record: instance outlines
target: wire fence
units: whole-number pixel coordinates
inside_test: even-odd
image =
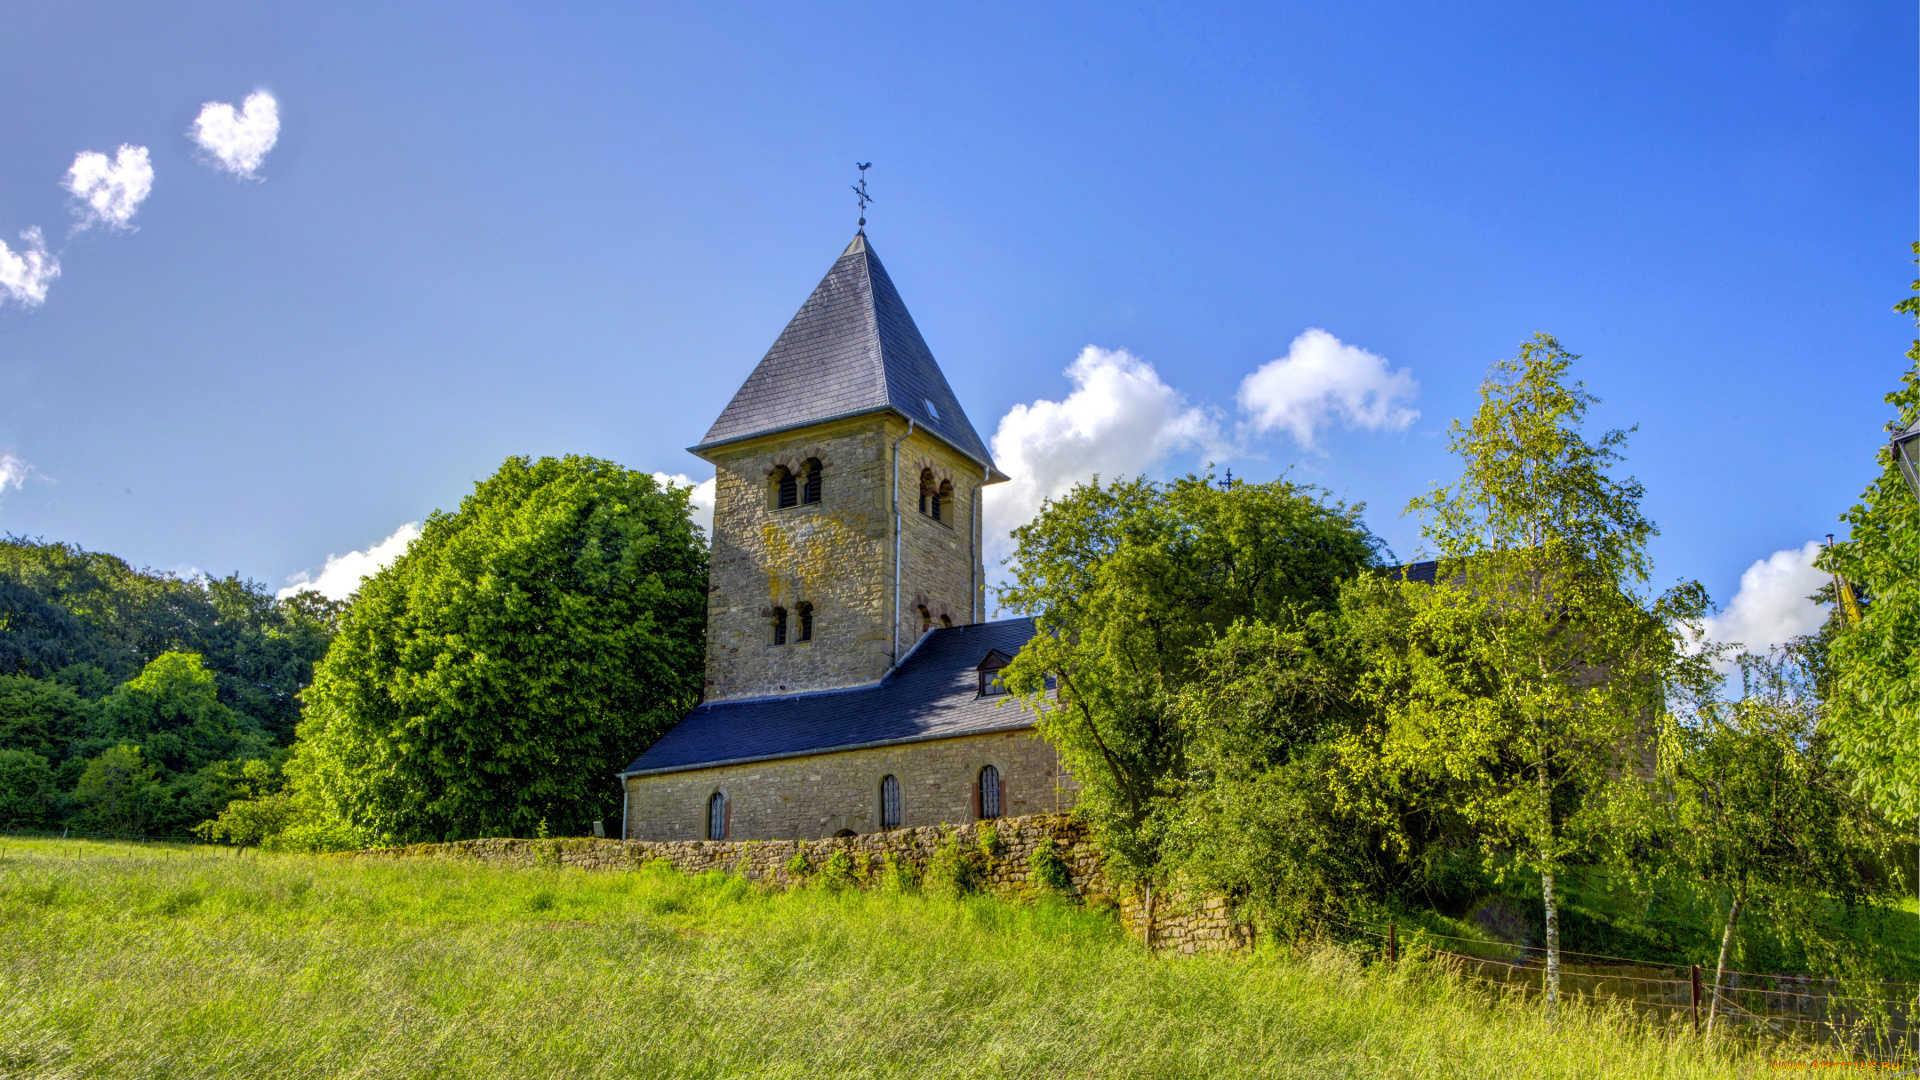
[[[1849,980],[1805,974],[1761,973],[1728,969],[1716,990],[1712,967],[1561,949],[1559,992],[1563,998],[1628,1009],[1646,1019],[1673,1029],[1698,1032],[1707,1029],[1840,1048],[1861,1059],[1919,1059],[1920,984],[1890,980]],[[1539,947],[1440,934],[1418,927],[1365,925],[1329,920],[1332,925],[1377,941],[1382,958],[1395,963],[1402,957],[1423,954],[1471,983],[1494,992],[1539,997],[1546,991],[1545,951]]]
[[[65,829],[47,830],[0,827],[0,836],[31,839],[76,840],[101,840],[108,841],[208,845],[209,841],[191,834],[171,835],[158,835],[86,831]]]

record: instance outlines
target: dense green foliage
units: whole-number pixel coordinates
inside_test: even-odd
[[[1546,949],[1555,968],[1566,895],[1572,948],[1681,962],[1719,959],[1852,976],[1907,975],[1912,960],[1880,948],[1894,874],[1882,823],[1859,801],[1841,797],[1853,776],[1816,733],[1821,680],[1804,678],[1790,711],[1799,727],[1760,724],[1781,701],[1750,687],[1748,701],[1732,705],[1693,635],[1708,606],[1697,583],[1652,594],[1641,486],[1612,476],[1625,435],[1587,439],[1581,428],[1593,398],[1569,376],[1574,357],[1543,335],[1491,370],[1477,415],[1452,429],[1461,478],[1413,503],[1440,558],[1430,583],[1382,570],[1354,513],[1285,484],[1219,489],[1193,478],[1165,487],[1141,481],[1078,488],[1023,529],[1003,605],[1036,615],[1043,629],[1007,672],[1083,786],[1081,806],[1122,875],[1229,896],[1264,925],[1292,934],[1387,917]]]
[[[1539,335],[1489,372],[1474,418],[1451,425],[1451,447],[1463,464],[1459,480],[1413,502],[1409,509],[1429,516],[1423,533],[1440,554],[1434,582],[1399,590],[1404,623],[1384,647],[1371,649],[1364,692],[1379,722],[1340,745],[1342,759],[1363,782],[1353,786],[1361,806],[1377,806],[1373,793],[1403,774],[1417,777],[1474,828],[1484,851],[1509,866],[1537,874],[1542,884],[1549,1003],[1556,997],[1559,941],[1555,877],[1580,860],[1593,837],[1607,832],[1610,794],[1623,783],[1637,786],[1664,702],[1676,687],[1698,688],[1710,681],[1705,656],[1689,655],[1674,626],[1698,626],[1707,609],[1704,589],[1688,582],[1653,600],[1641,595],[1651,573],[1645,543],[1657,530],[1641,511],[1641,485],[1609,476],[1626,436],[1615,430],[1590,443],[1581,430],[1593,397],[1567,376],[1574,357],[1549,336]]]
[[[290,741],[299,715],[298,693],[311,681],[313,665],[325,653],[340,608],[311,592],[278,601],[259,584],[238,579],[185,578],[134,569],[116,557],[11,537],[0,544],[0,827],[68,827],[119,833],[180,835],[237,796],[271,784],[280,750]]]
[[[1750,1074],[1772,1054],[1654,1033],[1629,1018],[1570,1010],[1551,1028],[1534,1010],[1493,1004],[1479,992],[1412,965],[1364,969],[1341,951],[1296,953],[1269,947],[1255,957],[1167,962],[1150,958],[1106,917],[1052,901],[1025,907],[981,896],[947,900],[896,889],[762,892],[735,876],[502,870],[442,860],[372,861],[0,840],[0,1074],[24,1076],[416,1077],[891,1076],[1098,1077],[1716,1077]]]
[[[1207,765],[1218,738],[1253,738],[1268,757],[1284,761],[1294,746],[1310,741],[1342,706],[1322,669],[1292,681],[1279,724],[1236,735],[1193,724],[1181,701],[1203,677],[1193,658],[1205,650],[1254,648],[1314,657],[1343,579],[1376,563],[1377,543],[1352,509],[1286,480],[1219,488],[1208,479],[1188,477],[1163,486],[1144,479],[1078,486],[1013,533],[1018,544],[1010,584],[999,592],[1002,608],[1035,616],[1040,631],[1005,670],[1006,685],[1041,713],[1041,727],[1082,785],[1078,809],[1098,825],[1116,871],[1148,875],[1161,857],[1170,808],[1188,786],[1214,778]]]
[[[1857,802],[1849,771],[1832,755],[1831,738],[1820,726],[1822,706],[1815,684],[1818,656],[1813,642],[1802,641],[1771,656],[1741,656],[1741,694],[1736,700],[1705,700],[1693,724],[1670,723],[1662,757],[1673,798],[1667,805],[1666,854],[1685,880],[1724,900],[1725,921],[1712,986],[1720,986],[1743,916],[1759,914],[1823,972],[1867,978],[1891,966],[1853,926],[1868,902],[1898,903],[1900,878],[1890,873],[1894,843],[1881,818]]]
[[[363,584],[306,696],[308,708],[291,774],[300,804],[319,808],[354,836],[387,841],[578,832],[617,807],[616,772],[698,701],[703,675],[707,554],[683,489],[658,486],[651,476],[589,458],[510,459],[451,513],[436,512],[406,553]]]
[[[1878,453],[1876,475],[1855,506],[1843,516],[1850,534],[1827,553],[1823,565],[1844,575],[1871,598],[1861,622],[1836,635],[1831,649],[1834,678],[1828,724],[1836,750],[1850,766],[1861,791],[1886,813],[1907,821],[1920,820],[1920,647],[1920,504],[1902,477],[1888,447]],[[1915,340],[1907,355],[1909,366],[1898,387],[1884,398],[1895,410],[1894,425],[1903,430],[1920,418],[1920,340]],[[1898,304],[1896,309],[1920,319],[1920,295],[1912,296]],[[1912,287],[1920,294],[1920,279]]]

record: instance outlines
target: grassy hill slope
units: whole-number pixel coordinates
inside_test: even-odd
[[[1714,1077],[1766,1071],[1764,1062],[1702,1053],[1687,1040],[1636,1032],[1620,1018],[1574,1013],[1552,1028],[1523,1006],[1499,1005],[1440,980],[1364,972],[1337,953],[1175,961],[1149,958],[1105,917],[1056,903],[1022,906],[985,898],[952,901],[892,893],[763,892],[734,877],[515,871],[444,862],[372,862],[74,842],[0,841],[0,1076],[436,1077],[1003,1076]]]

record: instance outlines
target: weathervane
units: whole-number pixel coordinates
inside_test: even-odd
[[[866,189],[865,171],[872,166],[870,161],[866,163],[856,163],[860,173],[860,182],[852,188],[856,193],[859,201],[860,213],[858,224],[863,231],[866,220],[864,215],[867,205],[872,201]]]

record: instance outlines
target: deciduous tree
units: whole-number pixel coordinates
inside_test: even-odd
[[[1582,434],[1586,413],[1596,399],[1567,375],[1574,357],[1550,336],[1536,335],[1513,359],[1497,363],[1481,388],[1481,405],[1470,421],[1451,425],[1451,447],[1464,466],[1458,481],[1412,501],[1409,510],[1427,515],[1423,532],[1441,556],[1434,584],[1402,584],[1405,619],[1402,642],[1377,652],[1366,687],[1384,722],[1376,737],[1344,740],[1347,766],[1384,789],[1402,774],[1444,784],[1448,799],[1478,827],[1490,856],[1540,874],[1545,921],[1548,1007],[1557,1003],[1559,963],[1558,875],[1581,850],[1583,833],[1609,784],[1642,771],[1665,694],[1675,679],[1702,679],[1704,662],[1685,653],[1670,627],[1702,618],[1706,596],[1697,584],[1687,583],[1656,599],[1644,593],[1651,572],[1645,546],[1657,530],[1641,511],[1642,486],[1609,475],[1627,435],[1611,430],[1592,443]]]
[[[698,701],[703,675],[707,553],[683,489],[659,486],[651,476],[588,457],[510,459],[451,513],[435,513],[403,557],[365,581],[316,675],[293,768],[299,787],[349,828],[394,841],[531,834],[545,821],[572,830],[614,811],[617,795],[614,773]]]

